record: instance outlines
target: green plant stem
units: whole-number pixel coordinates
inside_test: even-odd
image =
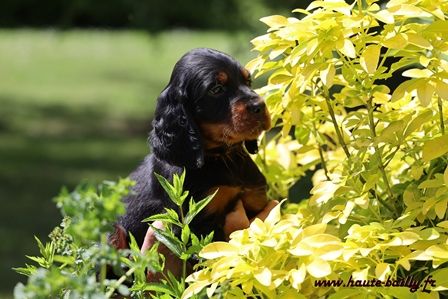
[[[100,270],[100,279],[99,277],[102,286],[104,287],[104,283],[106,279],[107,275],[107,266],[106,264],[102,264]],[[107,239],[105,235],[103,235],[105,234],[101,235],[101,246],[105,246],[107,243]]]
[[[339,127],[336,119],[334,110],[330,102],[330,99],[327,92],[325,92],[325,99],[327,106],[329,110],[330,116],[338,138],[338,140],[342,147],[348,159],[352,158],[351,157],[350,153],[346,144],[343,138],[341,131]]]
[[[439,96],[438,101],[438,108],[439,112],[440,122],[441,131],[442,135],[445,135],[445,129],[443,113],[443,106],[441,98]]]
[[[392,199],[394,198],[385,169],[383,163],[383,158],[381,152],[378,147],[374,142],[373,146],[375,150],[375,154],[377,158],[378,162],[378,167],[384,180],[389,197]],[[369,122],[369,126],[372,137],[374,140],[377,136],[376,134],[375,127],[373,113],[373,108],[371,104],[371,100],[370,98],[367,102],[368,116]]]
[[[336,120],[335,114],[329,98],[328,93],[329,92],[325,91],[325,98],[329,111],[338,139],[346,155],[350,162],[350,160],[351,156],[347,146],[343,138]],[[391,212],[395,215],[395,210],[389,205],[381,198],[379,197],[375,191],[375,190],[370,189],[369,192],[372,196],[378,200],[381,204]],[[365,184],[366,182],[362,176],[359,177],[361,183]],[[372,119],[371,125],[374,125],[373,118]],[[383,170],[384,175],[385,175],[384,171],[384,167]],[[377,150],[376,148],[376,152],[378,152]]]
[[[362,0],[357,0],[358,11],[359,11],[360,16],[363,16],[364,15],[363,10]]]
[[[105,295],[106,298],[111,298],[115,291],[118,287],[119,286],[124,283],[127,278],[129,277],[135,272],[136,268],[134,267],[132,268],[131,268],[123,275],[117,280]]]
[[[318,142],[318,148],[319,154],[321,161],[322,167],[324,171],[325,175],[328,181],[329,180],[330,182],[330,178],[328,174],[328,170],[326,164],[326,162],[324,158],[323,153],[322,147]]]
[[[318,140],[318,133],[316,125],[316,121],[312,121],[314,133],[316,140],[317,145],[318,143],[318,150],[321,162],[326,178],[330,181],[330,178],[328,174],[328,171],[325,159],[324,158],[322,146]],[[315,118],[315,107],[313,104],[313,118]]]

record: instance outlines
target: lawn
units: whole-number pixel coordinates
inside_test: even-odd
[[[0,196],[1,202],[0,217],[1,221],[0,232],[0,299],[9,295],[16,282],[22,278],[11,271],[11,267],[23,265],[26,261],[24,254],[37,254],[33,234],[43,239],[61,219],[52,199],[64,185],[71,189],[81,181],[97,182],[127,176],[149,150],[146,141],[156,97],[167,83],[173,65],[182,54],[194,47],[212,47],[231,54],[244,63],[250,58],[250,35],[213,32],[174,31],[151,35],[145,32],[125,31],[61,31],[6,30],[0,32]]]

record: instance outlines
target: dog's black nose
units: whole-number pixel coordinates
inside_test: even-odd
[[[258,114],[264,111],[265,109],[265,103],[262,101],[256,101],[258,102],[248,104],[247,108],[249,112],[256,114]]]

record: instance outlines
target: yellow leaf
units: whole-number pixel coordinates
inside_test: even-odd
[[[420,240],[421,240],[421,238],[417,233],[409,231],[405,231],[397,234],[397,237],[401,239],[401,245],[407,246],[412,244]]]
[[[406,77],[417,78],[427,78],[432,76],[433,74],[430,70],[426,69],[421,69],[413,68],[415,69],[410,69],[403,72],[402,75],[402,76]]]
[[[419,62],[422,66],[427,67],[428,67],[428,66],[432,59],[427,57],[423,55],[422,54],[419,58]]]
[[[374,101],[377,104],[384,104],[388,103],[392,96],[386,93],[376,91],[376,92],[373,93]]]
[[[433,228],[428,228],[419,232],[419,235],[423,238],[421,239],[428,240],[435,240],[439,238],[440,237],[440,233],[436,230]]]
[[[293,78],[292,74],[288,71],[284,69],[280,69],[272,74],[269,78],[269,82],[270,84],[274,84],[289,83]]]
[[[206,292],[208,297],[211,298],[215,291],[218,285],[218,283],[213,283],[209,288],[208,287]]]
[[[414,5],[410,4],[400,4],[402,5],[398,5],[391,7],[389,7],[388,11],[395,15],[405,16],[411,18],[416,17],[414,16],[425,17],[431,17],[431,15],[420,8]]]
[[[309,55],[311,55],[319,45],[319,40],[316,38],[312,38],[306,45],[306,53]]]
[[[260,19],[260,21],[268,25],[269,27],[274,28],[276,28],[281,27],[289,24],[288,20],[286,17],[279,15],[271,15],[273,16],[264,17]]]
[[[274,48],[270,53],[269,56],[270,59],[273,60],[278,57],[278,56],[282,54],[289,48],[290,48],[290,45],[285,45],[287,46],[282,46]]]
[[[408,258],[406,257],[404,258],[403,258],[397,261],[397,264],[402,266],[402,267],[408,271],[410,270],[411,266],[411,265]]]
[[[375,275],[378,280],[384,281],[387,275],[391,272],[390,265],[386,263],[378,263],[375,269]]]
[[[334,193],[338,188],[339,186],[330,181],[325,181],[321,182],[312,188],[311,192],[312,196],[309,201],[312,203],[320,204],[326,202],[332,197]]]
[[[355,203],[352,201],[348,201],[340,218],[339,219],[339,223],[344,224],[345,224],[347,220],[355,206]]]
[[[428,141],[423,145],[423,161],[428,162],[447,153],[448,151],[448,135],[444,135]]]
[[[265,60],[260,56],[259,56],[248,62],[245,67],[252,73],[257,70],[264,64]]]
[[[413,131],[419,130],[421,126],[425,123],[426,123],[432,118],[433,114],[432,110],[427,109],[423,112],[414,118],[409,124],[405,131],[404,136],[405,137],[409,136]],[[415,178],[416,180],[419,178]]]
[[[399,33],[383,41],[383,43],[382,43],[385,47],[395,49],[401,49],[405,47],[406,47],[407,43],[408,43],[406,38],[404,34],[400,33]]]
[[[429,82],[427,80],[421,79],[424,81],[421,81],[418,88],[417,89],[417,95],[421,103],[424,107],[427,107],[431,102],[435,89],[433,85]]]
[[[321,278],[331,274],[331,268],[329,263],[321,259],[318,258],[314,260],[309,264],[306,267],[309,274],[316,278]]]
[[[336,71],[334,65],[331,63],[327,66],[328,67],[320,72],[320,77],[325,86],[330,87],[333,85],[334,77],[336,73]]]
[[[299,268],[300,269],[295,269],[290,271],[291,282],[292,286],[296,289],[298,289],[301,283],[305,280],[306,274],[306,269],[304,264],[301,264]]]
[[[225,242],[215,242],[207,245],[202,249],[199,255],[204,258],[207,259],[213,259],[226,256],[232,256],[238,254],[239,250],[239,248],[229,243]]]
[[[304,9],[299,8],[292,10],[293,13],[298,12],[296,13],[301,13],[306,15],[310,15],[311,13],[308,11]]]
[[[444,182],[447,187],[448,185],[448,165],[444,172]]]
[[[369,266],[368,267],[363,269],[359,271],[356,271],[352,272],[352,276],[353,280],[367,280],[368,276]]]
[[[302,242],[312,247],[319,248],[326,245],[330,245],[331,244],[336,245],[340,244],[340,240],[338,237],[328,234],[318,234],[304,238],[301,242]]]
[[[311,236],[317,234],[321,234],[325,232],[327,225],[323,223],[319,223],[317,224],[311,225],[303,229],[302,235],[307,236]]]
[[[443,228],[448,229],[448,221],[443,221],[439,223],[438,222],[437,226]]]
[[[210,283],[207,281],[199,281],[192,284],[186,289],[182,295],[181,299],[186,299],[190,298],[195,295],[199,293],[202,289],[208,285]]]
[[[289,253],[294,256],[309,256],[313,254],[313,248],[309,246],[308,245],[308,244],[300,242],[297,246],[289,248],[288,251]]]
[[[409,43],[417,46],[423,48],[427,49],[431,49],[432,47],[432,46],[425,38],[418,34],[414,33],[406,33],[407,39]]]
[[[417,84],[419,79],[410,79],[412,80],[407,80],[400,84],[394,91],[392,95],[391,100],[393,102],[399,100],[400,100],[404,97],[406,93],[409,93],[419,85]]]
[[[444,268],[437,270],[431,273],[432,274],[432,278],[435,280],[438,287],[448,288],[448,268],[444,267]]]
[[[438,219],[443,219],[445,215],[447,208],[448,203],[448,199],[444,199],[446,200],[442,200],[437,203],[434,208],[437,216],[440,218]]]
[[[444,33],[444,34],[448,33],[448,21],[446,20],[439,20],[432,23],[426,28],[425,27],[425,32],[429,32]]]
[[[436,92],[442,99],[447,100],[448,100],[448,84],[440,80],[437,80],[436,83]]]
[[[385,10],[382,10],[374,14],[371,14],[380,21],[387,24],[393,24],[394,22],[394,17],[389,11]]]
[[[314,1],[305,9],[308,11],[320,7],[324,8],[326,10],[333,10],[342,13],[346,15],[350,15],[351,11],[351,6],[347,4],[344,0],[328,0],[326,1]]]
[[[448,246],[446,245],[433,245],[426,249],[425,253],[428,255],[438,258],[444,259],[448,259]]]
[[[355,58],[356,56],[356,52],[355,48],[353,44],[349,39],[345,39],[343,45],[343,46],[338,49],[340,51],[345,55],[351,58]]]
[[[344,249],[342,244],[331,244],[329,245],[325,245],[321,247],[316,248],[316,251],[313,253],[318,256],[322,259],[328,261],[333,261],[339,257],[343,254],[343,249]]]
[[[258,218],[254,219],[250,225],[250,230],[254,233],[260,235],[264,234],[265,233],[267,228],[266,227],[265,223]]]
[[[247,294],[252,293],[254,281],[252,280],[247,280],[247,281],[242,283],[241,286],[242,290]],[[209,298],[212,298],[210,295]]]
[[[274,226],[281,218],[281,204],[287,200],[285,199],[282,201],[273,208],[269,213],[265,220],[265,224],[267,225]]]
[[[366,47],[366,48],[363,52],[360,58],[360,63],[363,68],[367,73],[371,74],[375,73],[379,61],[381,46],[375,45],[370,45]]]
[[[263,285],[266,286],[270,286],[271,284],[272,279],[272,275],[271,271],[267,268],[265,267],[260,271],[254,274],[254,276],[257,280],[259,282]]]

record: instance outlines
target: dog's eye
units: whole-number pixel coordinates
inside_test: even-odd
[[[250,78],[246,80],[246,85],[250,87],[252,86],[252,81]]]
[[[224,86],[220,84],[217,84],[214,86],[209,90],[209,94],[213,95],[217,95],[223,93],[225,90]]]

